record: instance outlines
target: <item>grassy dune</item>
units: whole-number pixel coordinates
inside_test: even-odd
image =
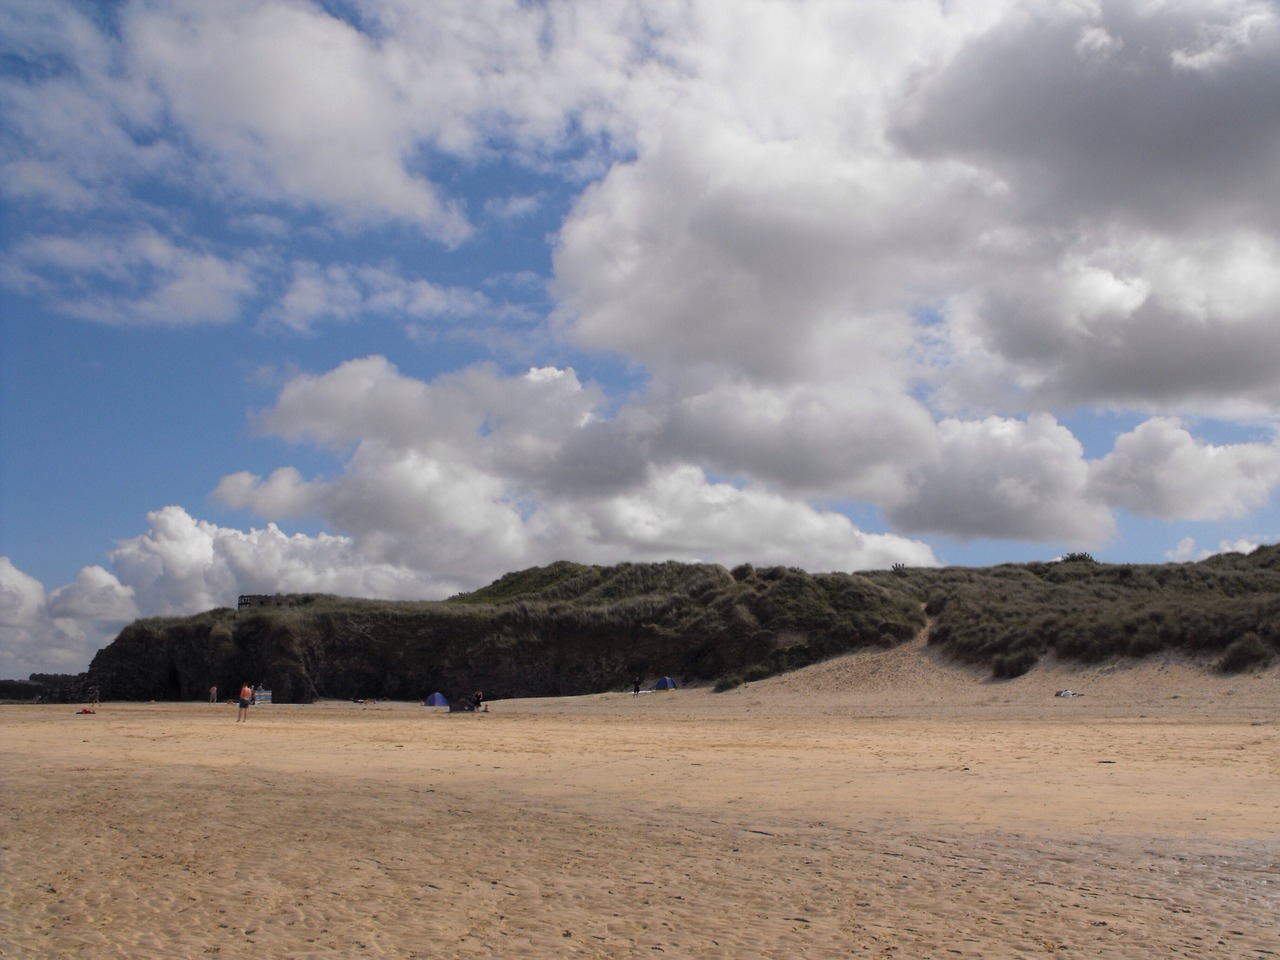
[[[315,595],[293,595],[286,606],[235,611],[223,608],[186,618],[137,620],[95,658],[86,679],[107,697],[119,699],[199,699],[213,683],[228,692],[245,680],[268,683],[282,702],[304,702],[319,698],[417,698],[437,689],[454,699],[481,687],[489,697],[561,696],[619,689],[666,674],[727,689],[865,647],[891,647],[915,637],[930,623],[930,643],[955,661],[986,666],[997,679],[1019,676],[1048,654],[1084,663],[1177,650],[1227,672],[1268,665],[1280,650],[1280,547],[1268,546],[1249,555],[1229,554],[1189,564],[1110,565],[1078,553],[1060,561],[979,568],[903,569],[857,573],[812,574],[792,568],[669,563],[601,567],[564,562],[512,573],[475,592],[436,602],[388,602]]]

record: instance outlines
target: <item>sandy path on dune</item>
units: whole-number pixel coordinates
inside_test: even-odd
[[[919,648],[852,657],[720,695],[702,690],[495,703],[487,716],[446,715],[408,704],[256,707],[248,724],[233,724],[234,708],[201,704],[105,704],[91,717],[64,706],[0,707],[0,957],[656,957],[1280,957],[1280,675],[1220,678],[1171,660],[1079,672],[1047,666],[1016,682],[996,685],[938,663]],[[1069,701],[1051,695],[1067,685],[1087,694]]]

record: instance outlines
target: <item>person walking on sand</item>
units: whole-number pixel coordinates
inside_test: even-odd
[[[214,705],[217,701],[217,685],[212,685],[209,689],[209,703]]]
[[[638,696],[640,691],[641,685],[641,681],[639,677],[635,677],[633,683],[633,697]]]
[[[483,699],[482,691],[476,690],[473,696],[473,706],[474,712],[480,712]]]
[[[253,698],[253,691],[250,685],[246,681],[242,686],[239,697],[239,708],[236,722],[247,721],[248,711]]]

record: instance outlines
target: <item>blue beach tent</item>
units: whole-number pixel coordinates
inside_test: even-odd
[[[654,688],[656,690],[662,690],[677,689],[677,684],[671,677],[667,676],[661,678],[655,683]]]
[[[449,707],[449,702],[445,696],[439,692],[434,692],[424,702],[424,706],[437,707],[435,706]]]

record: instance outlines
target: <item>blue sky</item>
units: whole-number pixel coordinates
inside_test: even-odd
[[[255,0],[88,3],[15,0],[0,13],[0,677],[78,670],[131,619],[233,605],[238,593],[312,591],[395,598],[443,597],[535,563],[668,560],[797,565],[814,571],[1027,561],[1083,549],[1112,562],[1183,561],[1278,540],[1280,344],[1280,14],[1267,2],[792,2],[776,0],[566,3]]]

